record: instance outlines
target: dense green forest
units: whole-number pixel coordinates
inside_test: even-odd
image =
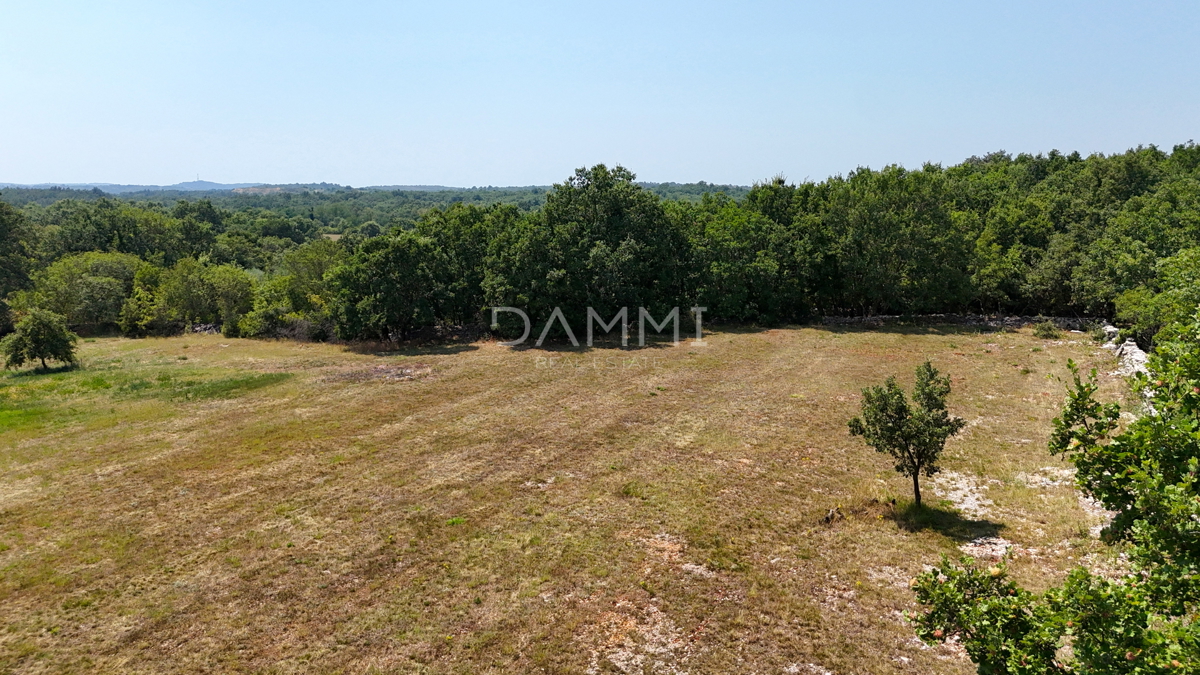
[[[166,335],[196,324],[219,324],[229,335],[359,339],[402,339],[427,326],[483,324],[485,306],[519,306],[543,322],[555,306],[576,322],[592,307],[607,318],[624,306],[662,312],[671,307],[707,306],[709,319],[770,325],[821,316],[970,311],[1114,317],[1145,344],[1163,327],[1192,313],[1200,299],[1200,147],[1190,142],[1170,151],[1144,146],[1117,155],[990,154],[945,167],[861,169],[820,182],[790,183],[780,176],[747,189],[703,184],[640,184],[627,169],[593,166],[550,188],[441,190],[259,189],[236,192],[108,196],[98,191],[5,189],[0,195],[0,284],[10,317],[37,308],[61,314],[76,331]]]

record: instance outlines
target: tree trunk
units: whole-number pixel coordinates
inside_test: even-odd
[[[912,477],[914,490],[915,504],[918,508],[921,507],[921,495],[919,483],[919,471],[914,473]]]
[[[44,370],[47,369],[47,365],[44,357],[40,357],[42,369]]]

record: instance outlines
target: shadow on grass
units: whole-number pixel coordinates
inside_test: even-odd
[[[1012,331],[1011,328],[970,323],[940,322],[934,317],[913,316],[898,320],[852,324],[825,324],[820,322],[776,324],[734,323],[715,322],[705,325],[704,335],[751,335],[777,330],[814,329],[837,334],[880,333],[904,335],[974,335]],[[407,355],[411,356],[453,354],[478,349],[474,342],[489,338],[500,341],[517,337],[495,335],[480,325],[444,331],[425,329],[403,342],[370,341],[347,343],[345,348],[356,353],[383,356]],[[572,345],[561,331],[552,331],[541,347],[536,346],[538,331],[534,329],[523,344],[511,346],[511,350],[517,352],[533,350],[579,354],[586,354],[595,350],[637,351],[643,349],[662,349],[676,346],[668,336],[657,333],[648,336],[647,345],[638,346],[636,334],[631,335],[628,346],[621,346],[618,332],[598,333],[594,347]],[[690,325],[681,324],[679,346],[685,346],[695,338]],[[585,340],[580,333],[575,336],[581,343]]]
[[[479,346],[472,344],[450,343],[409,344],[386,342],[357,342],[344,344],[347,351],[359,354],[385,357],[404,356],[416,356],[449,355],[478,350]]]
[[[49,375],[69,372],[82,369],[82,365],[77,362],[72,364],[64,364],[56,366],[48,366],[43,369],[40,365],[30,369],[19,370],[9,375],[9,377],[31,377]]]
[[[911,503],[896,505],[887,517],[895,522],[901,529],[911,532],[930,530],[956,540],[966,542],[982,537],[996,537],[1005,525],[986,520],[974,520],[966,518],[956,512],[926,505],[917,506]]]
[[[804,327],[840,334],[869,333],[878,333],[908,335],[975,335],[1004,332],[1004,328],[978,325],[952,324],[884,323],[882,324],[851,324],[847,325],[829,324],[811,324]]]
[[[530,339],[525,344],[511,346],[510,349],[515,352],[535,351],[542,351],[568,355],[579,355],[616,350],[623,352],[636,352],[640,350],[673,348],[677,346],[669,338],[665,340],[658,339],[654,340],[648,339],[645,345],[638,345],[635,338],[630,340],[628,345],[622,346],[619,340],[598,339],[594,340],[594,345],[590,347],[582,343],[578,346],[573,345],[566,339],[548,338],[540,347],[535,344],[536,340]],[[686,346],[692,337],[681,337],[679,346]]]
[[[907,335],[975,335],[1002,332],[1008,329],[983,325],[922,323],[916,321],[911,323],[851,324],[841,324],[803,323],[770,325],[726,323],[704,324],[704,336],[729,335],[753,335],[782,330],[812,329],[839,334],[881,333]],[[631,335],[628,347],[621,347],[619,339],[607,334],[595,338],[595,349],[615,349],[629,350],[674,347],[672,340],[659,334],[648,337],[645,347],[638,346],[636,334]],[[585,353],[592,350],[584,344],[573,346],[564,335],[554,334],[547,338],[542,347],[535,347],[536,336],[532,335],[522,345],[511,347],[516,351],[531,349]],[[694,339],[694,333],[690,329],[681,331],[679,345],[685,345]],[[582,344],[584,338],[576,336]]]

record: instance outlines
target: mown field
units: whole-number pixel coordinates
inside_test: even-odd
[[[81,343],[83,369],[48,374],[8,373],[0,381],[0,672],[510,673],[971,673],[974,667],[953,646],[927,648],[915,640],[901,613],[914,608],[907,582],[923,566],[981,536],[999,536],[1015,544],[1014,576],[1035,588],[1059,579],[1080,561],[1103,566],[1108,555],[1089,532],[1095,524],[1044,445],[1061,402],[1067,358],[1111,372],[1114,359],[1082,333],[1041,341],[1027,331],[983,333],[964,328],[790,329],[713,332],[707,345],[582,351],[513,350],[487,342],[386,353],[352,351],[342,346],[189,336],[166,339],[96,339]],[[917,516],[907,506],[911,485],[881,456],[845,431],[863,388],[893,374],[911,388],[912,370],[926,358],[954,377],[950,408],[970,425],[948,445],[942,482],[925,484],[931,512]],[[1124,384],[1106,375],[1106,397],[1119,398]]]

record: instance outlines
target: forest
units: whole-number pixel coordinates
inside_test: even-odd
[[[1167,152],[1151,145],[1112,155],[992,153],[951,166],[863,168],[819,182],[790,182],[781,175],[747,188],[703,184],[644,184],[624,167],[587,167],[550,188],[421,191],[325,187],[194,194],[107,195],[98,191],[5,189],[0,195],[0,290],[3,330],[34,309],[60,314],[72,329],[82,334],[167,335],[210,324],[231,336],[321,340],[404,340],[431,326],[486,326],[488,306],[521,306],[536,320],[559,306],[569,318],[592,307],[607,318],[623,307],[707,307],[706,320],[759,325],[802,323],[821,316],[971,312],[1109,317],[1145,346],[1172,337],[1159,332],[1191,315],[1200,297],[1200,146],[1188,141]]]

